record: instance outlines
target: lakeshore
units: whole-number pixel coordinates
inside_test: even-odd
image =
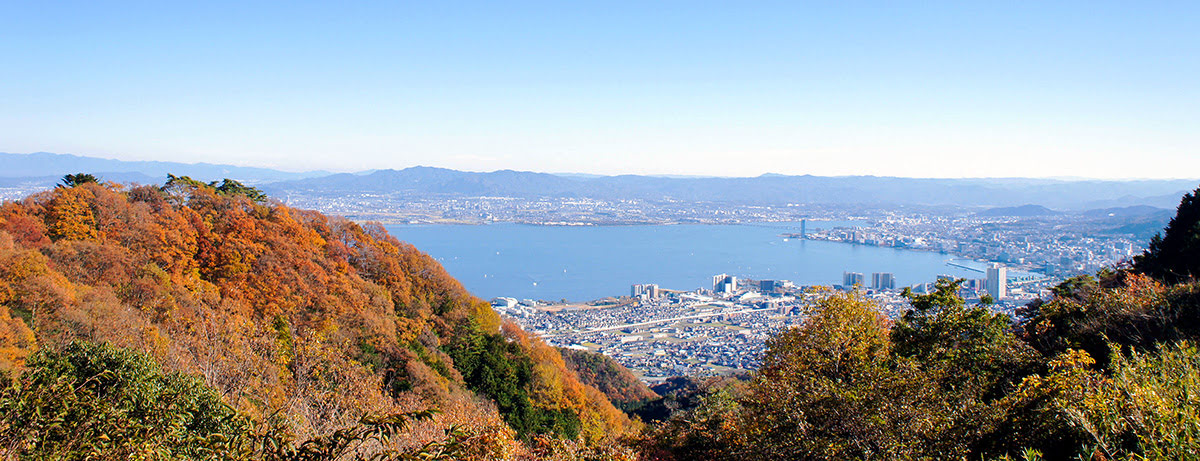
[[[763,280],[788,280],[801,285],[840,285],[843,272],[892,272],[900,286],[933,281],[939,274],[971,278],[975,273],[947,265],[948,255],[924,251],[780,238],[780,231],[794,228],[799,224],[786,222],[749,225],[667,225],[562,227],[513,224],[471,225],[385,225],[395,237],[414,244],[440,261],[470,292],[487,299],[501,296],[558,302],[567,301],[579,302],[629,294],[630,284],[653,283],[669,289],[688,290],[711,285],[711,275],[723,273]],[[808,221],[809,228],[816,229],[845,225],[846,221]]]

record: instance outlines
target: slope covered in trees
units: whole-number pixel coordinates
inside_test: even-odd
[[[175,176],[163,187],[102,184],[77,178],[60,187],[0,206],[0,373],[17,388],[30,361],[44,365],[50,356],[35,356],[38,351],[52,353],[72,344],[108,344],[142,353],[165,372],[193,376],[253,427],[279,429],[295,440],[318,440],[367,417],[437,410],[438,414],[389,439],[389,444],[414,446],[445,438],[449,430],[465,433],[476,452],[500,459],[533,450],[544,435],[587,444],[625,433],[633,424],[595,389],[578,381],[555,349],[501,321],[487,303],[471,296],[436,261],[381,229],[267,202],[256,190],[232,181],[208,184]]]
[[[629,370],[606,355],[585,351],[566,348],[560,350],[569,369],[577,373],[581,381],[595,387],[606,395],[610,401],[623,408],[630,408],[644,402],[659,397],[645,383],[641,381]]]

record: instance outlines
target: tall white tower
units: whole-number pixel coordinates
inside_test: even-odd
[[[1007,268],[998,263],[994,263],[987,269],[986,290],[990,296],[991,295],[994,300],[998,301],[1003,298],[1007,297]]]

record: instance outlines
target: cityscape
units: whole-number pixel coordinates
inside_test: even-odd
[[[713,275],[711,288],[688,291],[669,290],[652,283],[631,285],[629,295],[573,304],[501,297],[492,300],[493,309],[516,321],[524,328],[556,346],[602,353],[612,357],[648,382],[660,382],[673,376],[703,376],[736,373],[757,369],[767,339],[787,328],[801,324],[812,301],[827,295],[829,290],[859,292],[877,306],[885,316],[895,320],[911,307],[905,293],[924,294],[932,291],[936,280],[898,288],[893,273],[879,272],[868,274],[846,271],[840,282],[822,286],[800,286],[786,280],[750,280],[727,274]],[[939,276],[939,280],[960,281],[958,295],[969,303],[985,305],[991,310],[1016,318],[1020,307],[1031,301],[1048,295],[1048,289],[1061,282],[1060,278],[1013,270],[1002,263],[985,264],[982,278],[961,279],[947,275]],[[966,268],[979,264],[975,261],[951,261]],[[840,232],[817,234],[826,238]],[[793,237],[803,238],[803,232]]]
[[[582,304],[565,304],[532,299],[496,298],[493,307],[559,347],[579,348],[610,355],[648,381],[659,381],[671,376],[717,374],[756,369],[765,339],[803,321],[806,303],[821,296],[822,289],[858,290],[880,307],[886,316],[896,319],[910,307],[903,290],[918,294],[930,292],[935,280],[897,287],[894,273],[845,272],[842,279],[824,286],[798,286],[786,280],[742,280],[730,275],[715,276],[710,290],[672,291],[653,284],[633,284],[629,296],[613,297]],[[956,256],[947,264],[978,273],[979,277],[963,278],[959,296],[976,305],[988,297],[990,309],[1016,318],[1019,308],[1032,300],[1049,296],[1048,289],[1069,277],[1119,266],[1141,251],[1145,233],[1122,219],[1113,219],[1112,212],[1083,214],[1049,213],[1030,216],[978,213],[908,213],[829,207],[823,210],[823,218],[854,223],[810,230],[819,220],[803,218],[787,222],[795,231],[782,233],[781,237],[938,252]],[[792,210],[755,209],[757,219],[795,219]],[[748,209],[739,217],[752,215]]]

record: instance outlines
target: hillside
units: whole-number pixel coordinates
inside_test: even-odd
[[[470,295],[434,259],[376,227],[251,199],[253,190],[232,182],[209,186],[184,177],[160,187],[83,184],[46,191],[0,207],[0,374],[16,378],[36,351],[54,351],[74,342],[105,343],[146,353],[167,372],[197,376],[240,415],[267,426],[282,427],[299,440],[322,436],[372,415],[438,410],[437,417],[420,423],[390,443],[416,445],[445,437],[449,428],[469,431],[471,443],[500,458],[521,452],[522,442],[541,434],[592,443],[629,431],[631,422],[597,390],[578,381],[557,351],[500,319],[487,303]]]
[[[1020,217],[1051,216],[1061,214],[1055,211],[1039,205],[1022,205],[1013,207],[1003,207],[993,208],[976,213],[977,216],[994,217]]]
[[[561,353],[568,368],[577,373],[581,381],[596,388],[602,392],[615,404],[623,406],[639,403],[659,397],[656,393],[624,367],[608,356],[602,354],[565,348],[559,348]]]
[[[1087,210],[1082,213],[1083,217],[1094,219],[1117,218],[1130,218],[1161,217],[1165,223],[1172,215],[1172,210],[1162,208],[1147,206],[1132,206],[1128,207],[1118,207]]]

